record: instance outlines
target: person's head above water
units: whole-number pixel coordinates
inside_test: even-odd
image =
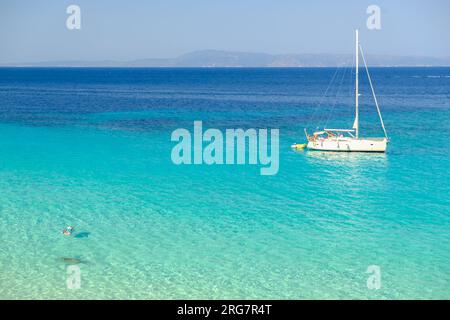
[[[63,229],[62,233],[67,236],[70,236],[74,230],[74,227],[72,226],[67,226]]]

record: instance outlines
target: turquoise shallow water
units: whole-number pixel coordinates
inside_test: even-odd
[[[0,298],[13,299],[171,298],[400,299],[450,298],[450,216],[448,139],[450,114],[450,68],[373,69],[373,76],[391,142],[387,154],[345,154],[291,151],[290,144],[303,141],[302,129],[319,123],[351,126],[352,101],[350,81],[351,70],[337,70],[343,86],[322,96],[336,70],[326,69],[0,69]],[[280,128],[280,170],[276,176],[260,176],[258,166],[175,166],[170,159],[172,130],[179,127],[192,128],[194,120],[202,120],[206,128]],[[71,290],[66,288],[66,266],[61,257],[81,258],[81,290]],[[362,126],[367,134],[380,134],[369,96],[362,94]],[[380,290],[368,290],[366,269],[370,265],[380,265],[382,278]],[[67,224],[75,225],[77,233],[86,232],[88,237],[62,237],[61,230]],[[363,81],[363,92],[368,92]]]

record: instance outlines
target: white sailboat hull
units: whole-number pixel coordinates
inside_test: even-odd
[[[314,141],[309,141],[307,147],[308,149],[313,150],[329,151],[342,152],[386,152],[388,139],[384,138],[349,138],[346,137],[342,138],[336,138],[318,139]]]

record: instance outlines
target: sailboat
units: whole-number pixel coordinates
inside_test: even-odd
[[[359,42],[358,30],[356,30],[356,59],[355,98],[355,117],[352,129],[335,129],[325,128],[320,131],[314,132],[313,135],[309,135],[305,128],[305,134],[308,141],[306,149],[326,151],[353,152],[386,152],[388,141],[389,141],[380,110],[364,55],[363,50]],[[359,56],[360,52],[364,63],[365,68],[378,114],[382,128],[384,133],[384,137],[365,138],[361,137],[360,138],[359,129]]]

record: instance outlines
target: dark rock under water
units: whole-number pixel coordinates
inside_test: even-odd
[[[87,262],[77,258],[73,258],[63,257],[59,259],[66,264],[74,265],[79,264],[83,264],[87,263]]]

